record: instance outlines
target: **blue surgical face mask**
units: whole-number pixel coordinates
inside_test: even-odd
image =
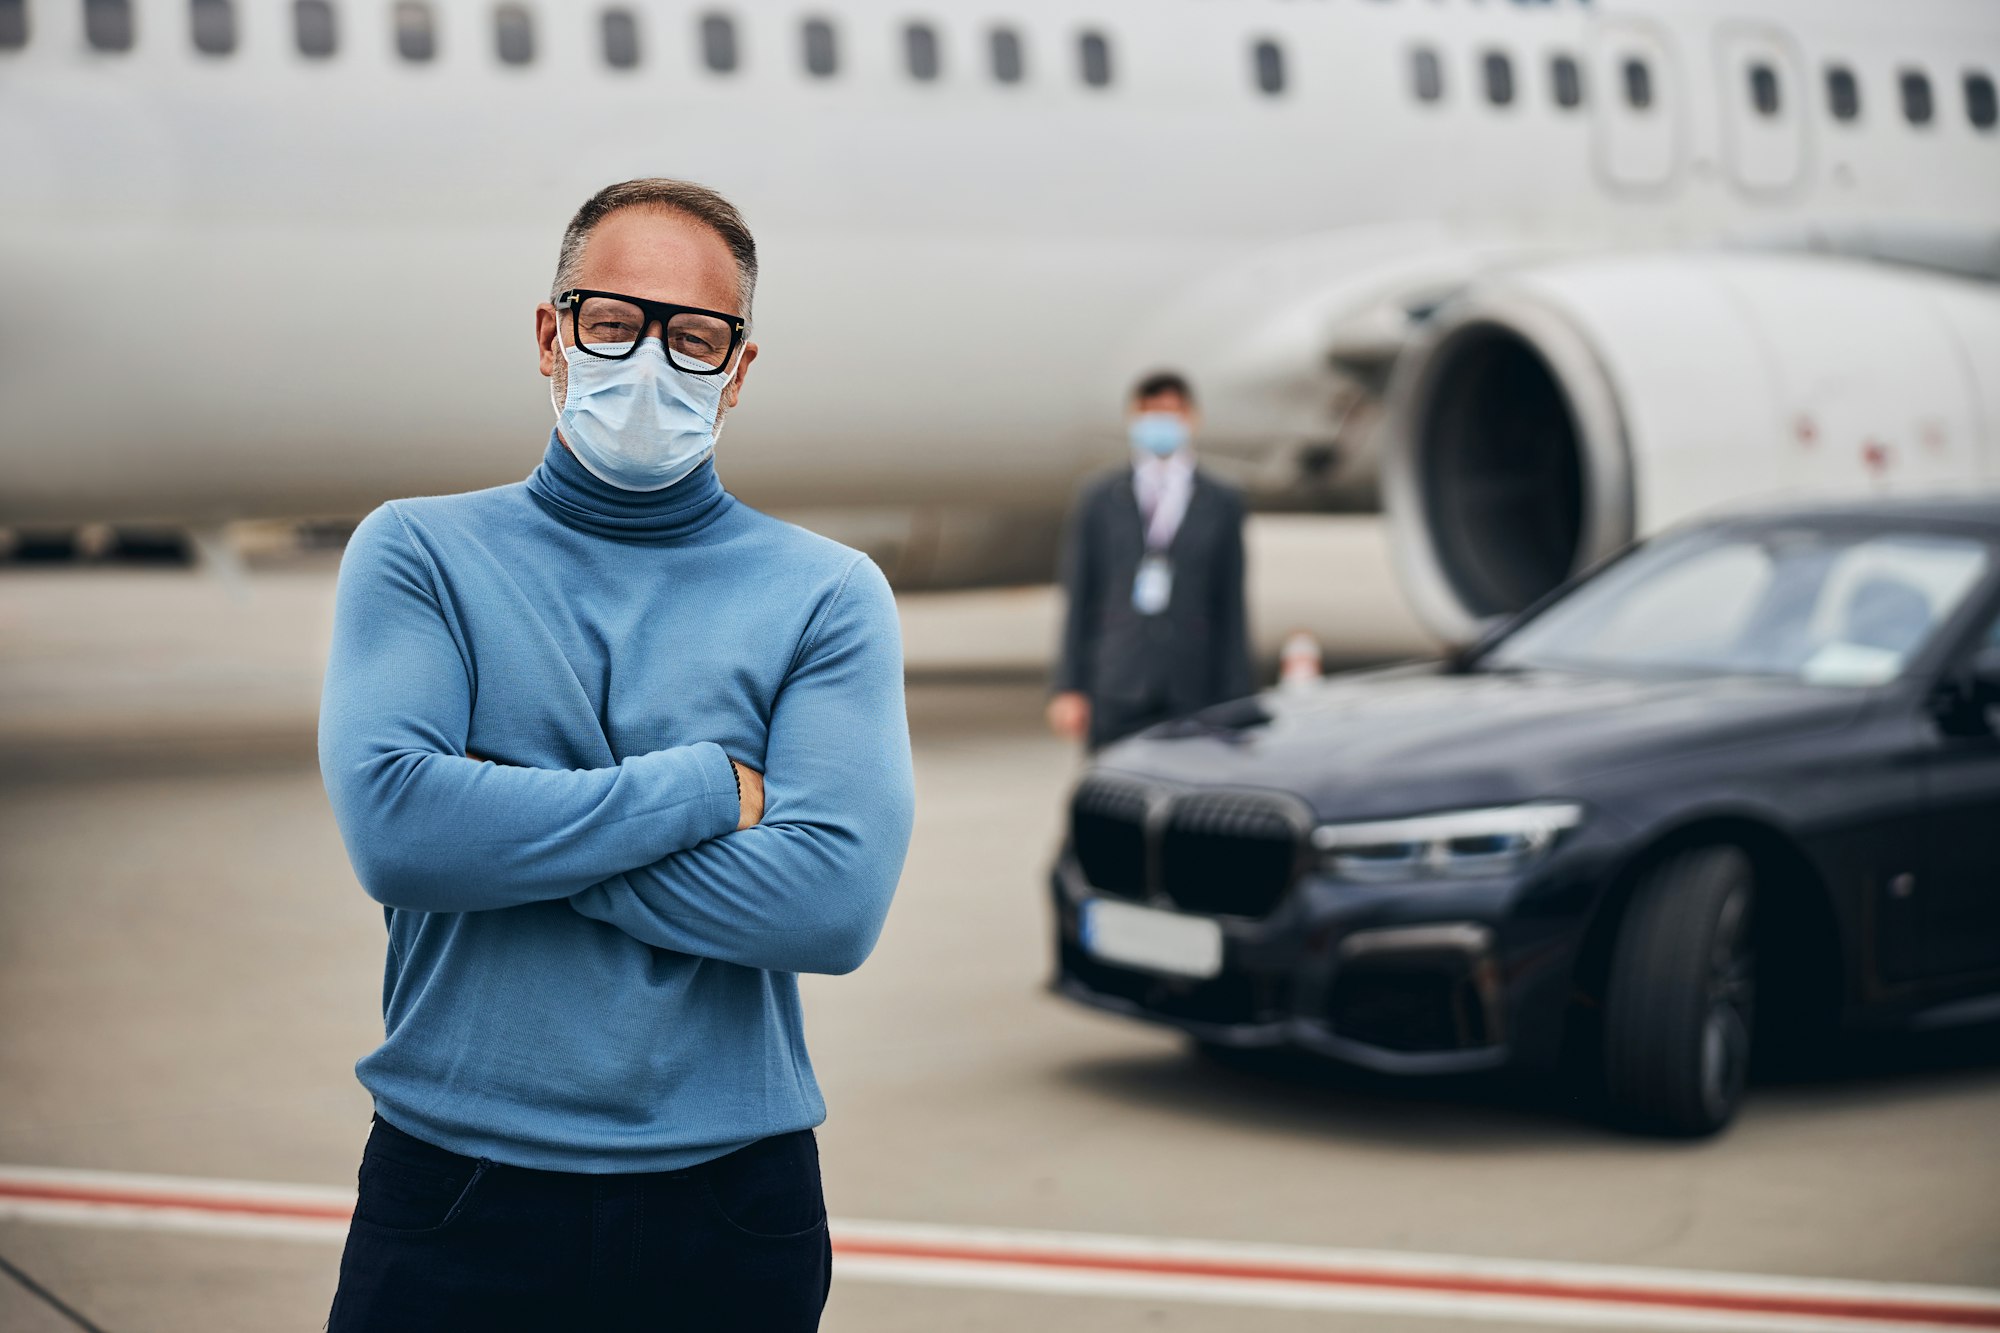
[[[1168,412],[1147,412],[1132,418],[1128,428],[1129,439],[1134,448],[1152,455],[1163,457],[1171,455],[1188,446],[1192,437],[1187,423],[1179,414]]]
[[[644,338],[638,350],[624,360],[609,360],[559,343],[568,370],[565,399],[556,402],[554,382],[550,390],[562,436],[580,463],[597,478],[623,489],[642,492],[662,490],[681,481],[713,453],[720,428],[721,394],[732,376],[729,370],[706,376],[687,374],[672,366],[659,339]]]

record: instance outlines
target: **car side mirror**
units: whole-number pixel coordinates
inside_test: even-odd
[[[1982,709],[2000,705],[2000,645],[1981,648],[1974,656],[1965,675],[1965,685],[1970,705]]]
[[[1932,711],[1940,726],[1949,733],[1964,735],[1992,734],[1995,730],[1989,712],[2000,705],[2000,646],[1981,648],[1965,666],[1944,680],[1933,698]]]

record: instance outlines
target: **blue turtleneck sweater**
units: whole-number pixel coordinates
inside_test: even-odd
[[[592,1173],[676,1170],[825,1118],[803,1039],[796,972],[849,972],[868,955],[882,925],[911,831],[913,798],[897,617],[883,576],[863,555],[747,508],[724,491],[710,463],[663,492],[624,492],[591,476],[556,438],[524,484],[385,504],[359,526],[343,559],[318,738],[324,780],[356,874],[388,919],[384,1043],[356,1066],[385,1120],[458,1153],[541,1169]],[[764,821],[742,832],[730,756],[767,775]]]

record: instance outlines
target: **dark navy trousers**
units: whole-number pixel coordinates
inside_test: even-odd
[[[815,1138],[810,1130],[766,1138],[714,1161],[681,1171],[614,1175],[575,1175],[513,1167],[452,1154],[376,1118],[359,1171],[359,1197],[341,1261],[339,1284],[327,1328],[333,1333],[510,1333],[745,1330],[778,1333],[816,1329],[830,1283],[830,1247]]]

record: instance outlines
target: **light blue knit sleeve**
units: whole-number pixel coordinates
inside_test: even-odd
[[[888,584],[873,563],[858,557],[808,636],[772,710],[766,754],[766,805],[763,821],[590,887],[570,899],[576,910],[657,947],[771,971],[843,973],[861,965],[879,936],[907,851],[914,816],[914,787],[904,697],[899,623]]]
[[[370,896],[390,907],[459,913],[567,897],[604,879],[720,835],[735,826],[740,812],[731,765],[718,745],[704,743],[651,752],[606,768],[559,770],[497,765],[465,755],[473,698],[467,661],[437,592],[433,570],[389,504],[360,524],[343,557],[319,723],[319,751],[323,780],[355,872]]]

